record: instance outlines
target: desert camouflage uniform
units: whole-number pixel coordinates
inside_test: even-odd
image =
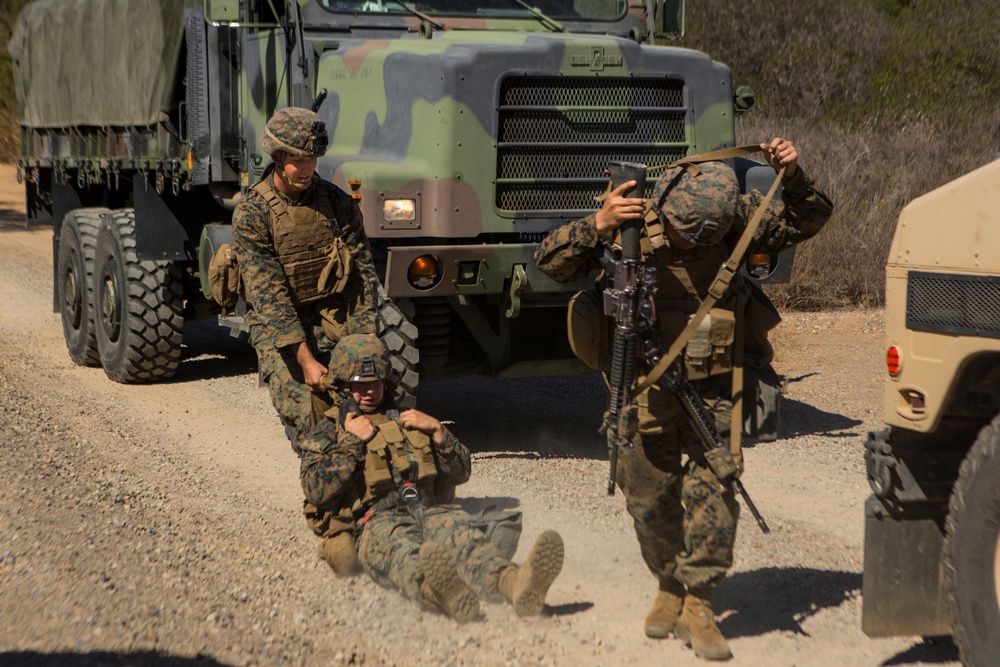
[[[284,425],[289,428],[296,450],[299,438],[313,428],[312,392],[305,382],[294,351],[299,342],[308,341],[314,355],[320,363],[326,364],[335,343],[324,333],[319,308],[332,308],[343,325],[344,334],[375,333],[375,272],[359,209],[351,196],[315,175],[312,185],[297,201],[278,193],[288,207],[317,207],[318,188],[324,188],[334,210],[336,230],[349,248],[352,260],[352,268],[344,291],[320,301],[295,308],[288,281],[275,249],[270,207],[259,193],[250,188],[234,212],[233,233],[248,306],[246,318],[251,331],[251,340],[258,354],[261,378],[268,383],[273,403]],[[272,178],[273,171],[269,167],[262,178]]]
[[[339,512],[341,519],[359,518],[371,509],[378,508],[364,523],[358,542],[358,554],[362,567],[379,584],[399,588],[405,596],[434,609],[421,590],[422,576],[418,561],[418,552],[422,543],[429,540],[442,544],[454,556],[461,579],[480,598],[498,600],[498,582],[501,570],[510,565],[482,530],[474,525],[472,516],[453,505],[433,505],[423,510],[422,527],[408,511],[396,507],[395,490],[384,496],[365,498],[367,486],[365,476],[366,445],[355,435],[342,428],[335,419],[327,418],[320,425],[321,432],[302,440],[301,479],[307,502],[319,509],[319,513],[326,511]],[[431,482],[421,484],[423,493],[433,498],[434,487],[449,487],[467,482],[471,472],[471,457],[467,448],[446,428],[442,443],[433,442],[437,475]],[[379,412],[366,415],[376,427],[390,419],[381,408]],[[418,431],[403,429],[408,439],[421,437]]]
[[[619,453],[617,479],[625,495],[644,560],[665,591],[677,580],[689,588],[717,587],[731,566],[739,506],[728,488],[724,488],[699,454],[701,445],[673,393],[657,384],[638,397],[638,444]],[[764,197],[757,191],[741,196],[736,204],[735,221],[722,243],[678,251],[667,245],[652,252],[645,262],[658,268],[657,315],[666,346],[674,338],[699,305],[718,270]],[[782,201],[772,203],[755,233],[749,252],[777,252],[816,235],[832,214],[832,203],[801,167],[783,183]],[[540,269],[555,280],[566,283],[581,280],[598,267],[597,258],[601,245],[613,243],[612,237],[598,238],[594,214],[554,230],[543,240],[534,257]],[[724,435],[729,433],[730,375],[720,375],[695,382]],[[693,285],[680,285],[671,269],[687,269]],[[665,175],[656,184],[652,198],[656,203],[664,189]]]

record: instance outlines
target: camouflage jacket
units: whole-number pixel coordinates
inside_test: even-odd
[[[319,321],[312,304],[296,309],[293,305],[287,278],[274,246],[270,207],[256,191],[248,189],[243,199],[236,207],[233,218],[233,236],[248,306],[247,323],[251,328],[255,342],[267,340],[278,349],[308,340],[307,333]],[[344,309],[349,333],[375,333],[375,270],[363,227],[360,209],[349,195],[330,183],[314,177],[313,186],[298,200],[285,199],[288,206],[314,206],[317,200],[316,187],[325,188],[335,212],[340,234],[350,249],[353,266],[345,291],[334,296],[336,306]],[[268,168],[263,177],[270,178],[273,172]]]
[[[306,500],[319,508],[327,510],[352,505],[364,497],[366,485],[365,474],[366,444],[354,434],[344,429],[336,419],[328,418],[319,423],[301,443],[300,479]],[[465,483],[471,476],[471,455],[469,450],[445,427],[445,437],[440,444],[431,439],[437,472],[433,486],[455,486]]]
[[[762,219],[747,253],[762,252],[775,253],[810,238],[820,231],[833,212],[833,205],[814,180],[799,166],[792,177],[784,180],[781,201],[772,203]],[[599,267],[597,250],[603,244],[610,244],[613,240],[611,235],[599,237],[596,226],[595,213],[584,218],[563,225],[548,234],[535,252],[534,259],[540,270],[560,283],[571,283],[583,279],[593,270]],[[729,249],[734,247],[753,214],[761,203],[765,195],[755,190],[741,197],[736,223],[724,240]]]

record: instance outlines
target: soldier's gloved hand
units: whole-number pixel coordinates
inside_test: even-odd
[[[344,422],[344,429],[356,436],[364,443],[371,441],[377,432],[371,422],[366,416],[357,414],[353,412],[348,412],[345,417]]]

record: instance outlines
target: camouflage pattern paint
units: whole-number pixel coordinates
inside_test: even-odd
[[[399,9],[389,14],[363,10],[361,0],[337,2],[352,11],[332,11],[323,0],[297,0],[297,4],[239,3],[240,23],[189,25],[185,40],[204,38],[211,141],[203,159],[212,162],[207,186],[190,182],[187,157],[193,143],[181,118],[186,88],[177,84],[172,127],[106,128],[80,141],[59,133],[25,133],[22,169],[84,173],[88,191],[80,200],[98,202],[114,170],[149,172],[151,181],[180,182],[180,195],[166,201],[195,246],[205,223],[230,221],[230,211],[205,205],[213,201],[230,207],[240,191],[258,180],[270,160],[259,145],[267,119],[280,107],[314,105],[330,133],[330,151],[319,161],[319,174],[359,197],[369,239],[390,248],[389,294],[411,299],[419,312],[425,297],[467,298],[484,309],[499,308],[500,334],[489,340],[484,326],[464,324],[487,362],[439,365],[500,374],[519,363],[529,350],[576,365],[564,341],[554,347],[533,331],[562,337],[557,315],[572,287],[558,286],[531,267],[533,248],[548,231],[595,210],[594,196],[605,190],[607,162],[614,159],[664,165],[683,155],[734,145],[731,73],[727,67],[692,49],[647,46],[645,4],[578,0],[568,4],[540,2],[556,22],[542,20],[508,3],[477,3],[477,15],[461,16],[433,10],[445,3],[429,0],[420,7],[430,21]],[[436,252],[444,274],[432,290],[417,290],[406,280],[407,260],[422,249]],[[413,199],[417,210],[413,220],[384,220],[383,205],[393,198]],[[52,207],[44,186],[29,185],[29,201],[36,209]],[[458,262],[477,263],[477,280],[467,284],[454,277]],[[518,310],[519,301],[534,298],[536,307]],[[203,5],[196,2],[187,11],[197,17]],[[54,154],[64,155],[57,170],[51,161]],[[453,315],[467,320],[454,305]]]

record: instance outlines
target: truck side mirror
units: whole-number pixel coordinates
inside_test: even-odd
[[[656,31],[659,36],[674,39],[678,39],[684,36],[685,24],[685,0],[656,0]]]

